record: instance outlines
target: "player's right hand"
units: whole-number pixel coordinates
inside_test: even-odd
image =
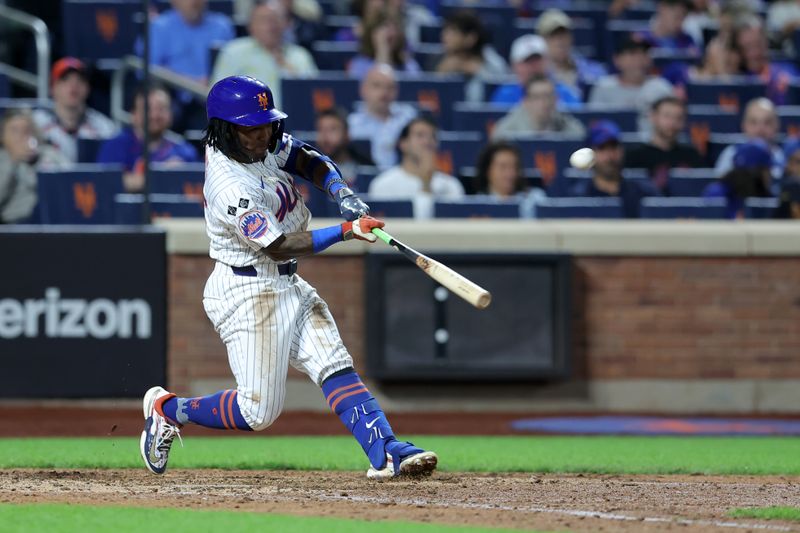
[[[363,216],[351,222],[346,222],[342,224],[342,232],[344,240],[349,240],[353,238],[370,242],[376,242],[377,236],[371,232],[373,228],[382,228],[386,225],[384,221],[368,216]]]

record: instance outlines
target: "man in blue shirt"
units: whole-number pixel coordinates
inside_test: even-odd
[[[684,21],[692,6],[690,0],[658,0],[656,8],[656,13],[651,22],[649,29],[639,34],[640,38],[652,47],[691,55],[699,57],[700,50],[692,37],[682,30]]]
[[[595,158],[592,179],[574,186],[569,192],[569,196],[578,197],[620,197],[622,204],[624,218],[638,218],[639,214],[641,199],[650,196],[660,196],[659,191],[649,182],[626,180],[622,175],[624,155],[624,151],[620,141],[620,129],[614,122],[607,120],[601,120],[592,124],[587,139],[587,144],[594,150]]]
[[[144,186],[143,148],[144,96],[146,91],[142,88],[137,91],[131,116],[131,127],[124,129],[121,133],[105,142],[100,148],[96,162],[110,164],[117,163],[123,166],[123,184],[127,192],[140,192]],[[165,135],[172,124],[172,116],[169,93],[163,87],[151,85],[148,98],[149,112],[150,160],[154,162],[177,163],[198,161],[198,154],[194,147],[182,139],[167,138]]]

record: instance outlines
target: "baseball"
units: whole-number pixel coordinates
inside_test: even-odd
[[[571,166],[578,169],[587,169],[592,167],[594,163],[594,151],[590,148],[581,148],[572,153],[569,160]]]

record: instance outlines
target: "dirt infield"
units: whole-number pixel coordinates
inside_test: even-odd
[[[420,481],[368,482],[361,473],[269,471],[173,470],[160,477],[141,470],[0,470],[0,502],[58,502],[236,510],[379,520],[402,520],[459,525],[473,525],[527,529],[585,531],[800,531],[800,526],[785,523],[726,518],[725,513],[735,507],[782,505],[800,506],[800,478],[763,477],[531,475],[527,474],[489,475],[439,473]]]

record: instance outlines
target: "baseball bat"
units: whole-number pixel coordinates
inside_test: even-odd
[[[403,254],[429,276],[454,293],[478,309],[485,309],[491,302],[491,293],[438,261],[432,259],[397,240],[381,229],[375,227],[372,231],[377,237]]]

